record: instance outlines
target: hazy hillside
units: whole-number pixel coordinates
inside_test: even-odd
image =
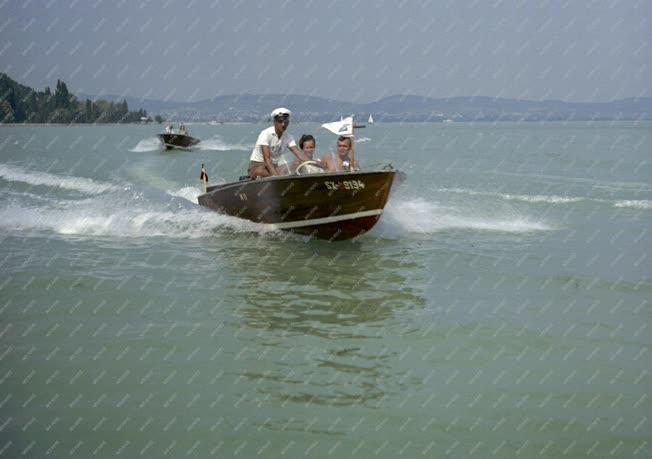
[[[170,119],[236,121],[265,121],[274,107],[285,106],[292,110],[297,120],[323,122],[336,119],[343,115],[356,114],[359,120],[366,120],[371,113],[377,121],[393,122],[404,121],[478,121],[607,120],[639,120],[652,119],[652,98],[630,98],[610,102],[590,103],[572,103],[555,100],[533,101],[477,96],[478,97],[429,98],[409,95],[395,95],[370,103],[354,103],[311,96],[293,95],[263,95],[244,94],[219,96],[212,99],[193,102],[180,102],[125,98],[129,104],[142,107],[151,113],[161,114]],[[113,96],[102,96],[107,99],[118,100],[123,99]]]
[[[167,101],[108,95],[102,95],[104,99],[116,101],[126,100],[129,105],[142,107],[150,113],[159,114],[170,119],[234,121],[263,121],[267,119],[271,110],[279,106],[286,106],[292,110],[297,120],[324,122],[354,113],[360,120],[366,120],[371,113],[377,121],[477,121],[608,120],[652,120],[652,97],[629,98],[608,102],[582,103],[553,100],[536,101],[476,96],[441,98],[431,98],[412,95],[394,95],[369,103],[355,103],[312,96],[275,94],[268,95],[240,94],[218,96],[211,99],[192,102]]]

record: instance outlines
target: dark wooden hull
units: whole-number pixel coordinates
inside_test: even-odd
[[[289,231],[328,240],[344,240],[356,237],[370,230],[380,218],[387,200],[395,175],[395,170],[381,171],[328,173],[298,176],[294,175],[243,181],[210,187],[207,192],[198,197],[199,204],[229,215],[268,225],[273,228]]]
[[[187,149],[199,143],[200,140],[187,135],[179,134],[174,134],[166,133],[157,135],[165,147],[165,149],[173,149],[177,148],[182,149]]]

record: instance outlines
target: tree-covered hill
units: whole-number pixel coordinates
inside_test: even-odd
[[[130,111],[126,101],[117,102],[101,100],[92,101],[88,99],[81,101],[75,96],[69,93],[67,86],[63,81],[57,80],[56,88],[53,94],[48,86],[42,91],[38,91],[18,83],[5,74],[0,72],[0,123],[123,123],[138,122],[147,117],[147,112],[141,109],[137,111]]]

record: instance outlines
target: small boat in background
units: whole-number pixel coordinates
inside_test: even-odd
[[[179,129],[176,133],[172,127],[167,125],[165,133],[159,134],[157,136],[163,144],[166,150],[173,149],[188,149],[200,142],[200,140],[189,135],[184,125],[182,123]]]
[[[368,119],[367,124],[372,125],[370,124],[374,124],[374,121],[372,115],[370,114]]]

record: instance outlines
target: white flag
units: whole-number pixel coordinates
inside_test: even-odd
[[[347,117],[340,121],[322,124],[322,127],[338,135],[343,136],[349,137],[353,136],[353,117]]]

